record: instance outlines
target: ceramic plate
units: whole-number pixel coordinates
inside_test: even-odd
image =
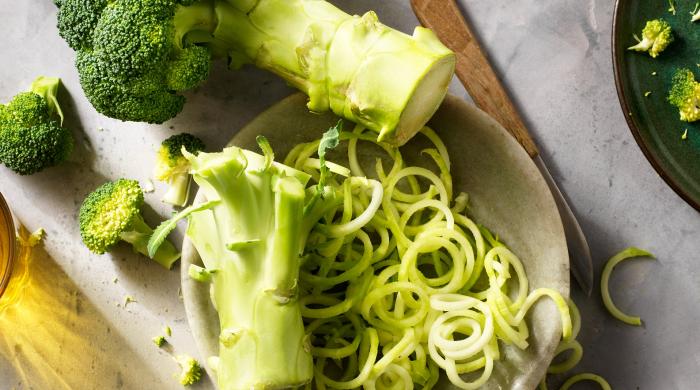
[[[569,264],[564,234],[555,203],[543,179],[531,159],[506,131],[485,113],[455,97],[449,95],[429,124],[442,136],[450,152],[455,190],[469,192],[472,217],[498,234],[523,261],[530,283],[530,288],[552,287],[568,297],[569,289]],[[560,338],[560,316],[553,304],[545,299],[535,306],[528,319],[531,331],[529,348],[524,351],[506,347],[502,360],[497,363],[487,389],[533,389],[544,374]],[[257,150],[256,135],[265,134],[278,156],[283,156],[296,144],[319,138],[326,129],[337,122],[337,118],[330,114],[319,115],[310,113],[305,106],[306,96],[297,93],[283,100],[259,116],[239,132],[231,141],[233,145]],[[189,323],[202,356],[218,355],[218,318],[209,300],[209,286],[191,280],[186,273],[190,263],[202,264],[190,241],[184,240],[182,262],[182,290]],[[420,135],[405,146],[404,156],[416,155],[422,148]],[[447,383],[441,382],[439,389],[452,389]],[[203,201],[202,196],[198,195],[196,202]]]
[[[670,14],[668,1],[617,0],[613,26],[613,59],[618,95],[629,126],[637,142],[649,161],[666,182],[684,199],[700,211],[700,122],[688,123],[680,121],[677,109],[669,104],[666,100],[672,77],[676,69],[685,67],[692,70],[700,81],[699,55],[700,47],[700,22],[690,23],[690,13],[695,5],[695,1],[675,1],[676,15]],[[644,53],[625,50],[635,44],[633,34],[640,36],[646,20],[664,18],[674,30],[675,41],[655,59]],[[686,128],[688,131],[687,140],[680,139]],[[648,97],[643,95],[647,92],[651,92]]]

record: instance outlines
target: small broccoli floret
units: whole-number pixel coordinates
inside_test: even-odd
[[[182,155],[182,148],[195,155],[206,148],[201,139],[193,135],[186,133],[182,133],[168,138],[161,143],[156,160],[155,173],[156,179],[169,183],[169,188],[164,196],[163,201],[170,204],[178,206],[183,206],[187,203],[191,181],[189,172],[190,168],[190,161]]]
[[[148,257],[147,243],[154,230],[143,220],[140,209],[144,201],[143,192],[136,180],[120,179],[116,181],[105,183],[89,195],[84,201],[80,209],[79,222],[82,240],[91,251],[97,254],[102,254],[109,251],[120,241],[125,241],[131,244],[136,251]],[[172,244],[166,241],[151,258],[169,270],[180,255]]]
[[[180,383],[184,386],[189,386],[194,384],[201,380],[203,373],[202,367],[200,365],[195,359],[189,356],[185,355],[178,355],[175,359],[182,369],[179,379]]]
[[[642,39],[635,45],[628,48],[628,50],[643,51],[648,52],[651,57],[654,58],[658,56],[674,39],[670,25],[662,19],[653,20],[647,21],[642,33]]]
[[[680,120],[688,122],[697,121],[700,117],[700,83],[696,82],[692,71],[686,68],[677,70],[672,80],[672,86],[668,97],[668,101],[679,109],[680,116]]]
[[[34,81],[30,91],[17,94],[7,105],[0,105],[0,162],[17,173],[23,175],[30,175],[65,161],[73,150],[73,140],[71,132],[62,126],[63,115],[57,100],[56,95],[61,79],[41,76]]]

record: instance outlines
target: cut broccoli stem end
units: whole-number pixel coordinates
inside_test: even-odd
[[[120,234],[120,238],[124,241],[130,243],[136,252],[140,253],[149,258],[147,246],[149,239],[154,230],[145,222],[140,214],[135,216],[131,223],[131,229]],[[181,255],[173,245],[169,241],[165,241],[158,249],[152,259],[167,269],[171,269],[173,264],[179,259]]]
[[[182,207],[186,205],[188,201],[190,189],[191,181],[190,175],[185,172],[174,175],[169,182],[169,187],[162,199],[163,202],[176,206]]]
[[[340,116],[361,124],[377,133],[380,140],[399,145],[406,142],[421,129],[443,101],[454,72],[455,56],[430,30],[418,27],[411,36],[392,29],[380,23],[374,13],[370,12],[361,17],[353,17],[325,2],[305,2],[302,7],[299,0],[284,2],[285,28],[272,28],[268,25],[254,22],[277,16],[268,14],[282,11],[269,4],[272,0],[261,0],[253,10],[246,14],[228,1],[217,2],[215,6],[218,24],[212,36],[228,50],[233,67],[248,62],[274,73],[309,96],[308,108],[315,112],[331,111]],[[324,30],[300,36],[299,31],[315,31]],[[315,13],[308,9],[318,7]]]

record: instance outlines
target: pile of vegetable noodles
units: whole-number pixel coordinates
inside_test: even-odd
[[[523,317],[540,297],[550,296],[560,310],[564,341],[572,339],[572,324],[566,300],[556,291],[542,287],[529,293],[528,282],[522,263],[510,250],[487,230],[474,222],[466,215],[468,196],[463,192],[454,197],[447,149],[434,131],[426,127],[421,132],[435,147],[422,151],[438,168],[438,173],[419,166],[406,166],[399,149],[375,141],[375,137],[358,126],[352,133],[342,132],[339,139],[347,141],[349,168],[317,160],[313,156],[322,141],[298,145],[286,157],[284,164],[306,172],[317,180],[327,168],[336,174],[326,182],[336,188],[340,200],[335,208],[327,212],[311,233],[306,245],[299,283],[301,310],[312,345],[311,352],[314,358],[314,384],[316,388],[351,389],[360,387],[386,389],[432,388],[438,380],[440,367],[454,385],[463,389],[476,389],[489,379],[495,361],[500,358],[499,342],[526,349],[529,331]],[[385,150],[393,163],[387,172],[381,159],[377,159],[374,174],[379,181],[367,179],[357,157],[358,141],[372,142]]]

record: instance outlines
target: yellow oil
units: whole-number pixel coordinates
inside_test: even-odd
[[[9,282],[3,292],[0,292],[0,317],[6,308],[18,303],[29,282],[28,270],[31,259],[32,247],[27,245],[20,244],[19,242],[26,242],[29,237],[29,233],[24,227],[20,226],[17,236],[12,235],[13,231],[7,227],[12,225],[9,222],[0,220],[0,224],[5,222],[6,226],[0,226],[0,275],[10,275]]]

